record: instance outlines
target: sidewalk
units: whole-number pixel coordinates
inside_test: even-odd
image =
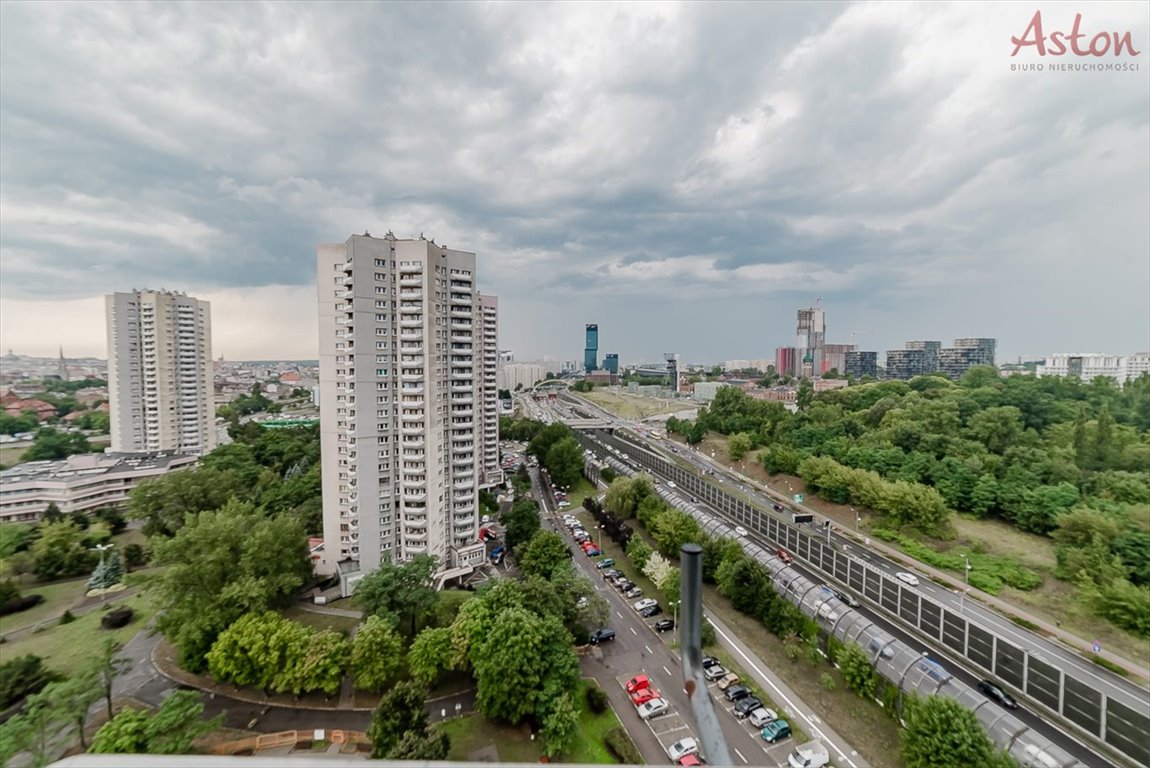
[[[1040,633],[1048,639],[1057,641],[1069,650],[1081,655],[1084,661],[1091,661],[1091,656],[1097,656],[1125,670],[1143,684],[1150,682],[1150,671],[1125,658],[1104,649],[1098,653],[1094,653],[1090,642],[1030,613],[1024,609],[972,587],[968,587],[952,573],[938,569],[921,562],[878,539],[868,537],[840,525],[835,527],[835,533],[879,554],[893,561],[913,566],[916,570],[959,593],[965,588],[967,597],[976,601],[993,610],[1007,620],[1018,618],[1039,627]],[[700,457],[724,469],[744,483],[776,500],[801,511],[825,516],[803,505],[796,505],[792,499],[770,487],[714,460],[702,452],[697,452]]]

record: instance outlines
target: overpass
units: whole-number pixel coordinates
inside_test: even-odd
[[[604,419],[592,418],[566,418],[561,421],[574,430],[613,430],[617,428],[617,425]]]

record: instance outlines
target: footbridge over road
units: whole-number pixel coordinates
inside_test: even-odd
[[[592,418],[564,418],[563,422],[572,429],[581,430],[606,430],[611,431],[617,428],[615,424],[604,419]]]

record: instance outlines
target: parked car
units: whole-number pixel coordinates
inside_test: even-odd
[[[830,757],[827,748],[819,742],[813,741],[797,746],[793,752],[788,755],[788,762],[791,768],[822,768],[830,763]]]
[[[603,571],[602,575],[604,579],[609,581],[617,577],[622,575],[622,573],[616,569],[612,568]]]
[[[675,622],[671,619],[663,619],[656,622],[653,627],[656,631],[661,633],[673,630],[675,626]]]
[[[673,761],[677,762],[685,756],[698,754],[699,746],[695,738],[691,737],[685,737],[667,747],[667,753],[669,758]]]
[[[596,645],[601,643],[615,640],[616,634],[614,630],[609,628],[601,628],[594,631],[591,635],[590,640],[591,644]]]
[[[705,656],[702,660],[702,665],[704,669],[720,664],[720,661],[716,657]]]
[[[793,563],[793,557],[785,548],[779,547],[776,551],[776,556],[785,563],[789,564]]]
[[[607,568],[614,565],[615,561],[611,558],[605,558],[596,564],[596,569],[602,569]]]
[[[741,537],[745,537],[748,535],[748,531],[744,527],[740,526],[736,526],[735,531],[736,535]]]
[[[728,702],[733,702],[751,695],[750,689],[743,685],[739,684],[730,686],[727,688],[724,694]]]
[[[624,597],[628,599],[633,599],[642,597],[643,592],[639,587],[634,587],[629,589],[624,592]]]
[[[746,717],[753,711],[762,707],[763,701],[752,695],[741,698],[735,705],[733,712],[736,717],[741,719]]]
[[[712,681],[721,679],[729,674],[725,667],[719,664],[715,664],[711,666],[704,668],[704,675],[706,679]]]
[[[637,707],[654,699],[661,698],[659,691],[651,687],[647,687],[636,691],[630,695],[633,704]]]
[[[659,698],[655,698],[638,707],[638,713],[641,719],[646,720],[665,714],[669,709],[669,704],[666,699]]]
[[[639,611],[645,610],[646,608],[657,605],[657,600],[650,598],[645,598],[638,601],[634,604],[634,610]]]
[[[650,681],[648,675],[637,675],[630,679],[626,684],[625,689],[628,694],[634,693],[636,691],[650,686]]]
[[[895,575],[897,579],[911,586],[919,586],[919,579],[914,575],[908,572],[899,572]]]
[[[639,612],[639,615],[644,618],[651,618],[662,613],[661,607],[657,604],[655,604],[644,609]]]
[[[737,684],[741,682],[739,676],[735,673],[729,671],[726,675],[718,680],[718,685],[719,689],[724,691],[732,685]]]
[[[590,557],[597,557],[602,555],[603,551],[595,547],[590,547],[585,550],[586,554]]]
[[[982,680],[977,685],[978,690],[989,698],[1005,708],[1014,710],[1019,708],[1017,701],[998,685],[989,680]]]
[[[680,758],[677,764],[680,766],[701,766],[706,764],[700,755],[696,754],[691,754]]]
[[[621,592],[625,592],[629,590],[634,589],[636,585],[629,580],[625,579],[618,581],[614,584],[615,588]]]
[[[769,723],[778,719],[777,713],[770,709],[761,706],[748,714],[748,719],[751,725],[756,728],[763,728]]]
[[[777,719],[766,724],[762,729],[760,733],[761,737],[769,743],[775,743],[791,736],[791,729],[787,720]]]

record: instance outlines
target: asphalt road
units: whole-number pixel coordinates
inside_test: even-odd
[[[1057,649],[1059,658],[1088,673],[1091,679],[1102,685],[1110,675],[1091,665],[1087,669],[1076,655],[1016,626],[972,601],[965,601],[965,615],[983,621],[988,627],[1035,653],[1041,652],[1033,644],[1039,641],[1044,648]],[[722,467],[712,463],[696,452],[676,448],[673,455],[667,455],[662,449],[627,441],[635,447],[671,461],[683,459],[701,472],[715,471],[714,477],[720,490],[731,492],[735,490],[766,511],[773,502],[785,501],[788,507],[796,507],[789,499],[767,495],[748,484],[730,477]],[[1112,766],[1112,761],[1100,755],[1047,716],[1026,710],[1017,710],[1014,715],[1089,766]],[[893,621],[887,612],[875,609],[864,601],[863,613],[907,645],[922,648],[964,682],[973,686],[981,677],[968,672],[951,657],[905,630],[899,622]],[[891,575],[905,568],[859,546],[856,541],[831,532],[831,542],[839,547],[846,545],[860,558]],[[958,610],[959,597],[923,577],[920,581],[919,591]],[[1138,690],[1124,681],[1120,681],[1121,689],[1113,688],[1136,710],[1146,708],[1145,695],[1137,696],[1130,689]],[[826,580],[826,575],[806,567],[796,559],[796,565],[803,574],[817,583]],[[676,505],[690,507],[692,502],[680,496]],[[712,515],[724,517],[723,513],[700,504]],[[773,550],[774,544],[759,537],[759,543]],[[639,468],[628,460],[629,465]]]
[[[683,685],[684,678],[680,659],[668,645],[677,639],[677,632],[657,633],[651,626],[666,614],[645,620],[633,610],[633,601],[626,599],[604,580],[594,560],[584,555],[562,523],[550,491],[533,472],[536,493],[542,504],[544,526],[559,532],[573,544],[575,569],[590,581],[607,600],[611,609],[610,627],[616,631],[616,639],[594,650],[593,660],[602,663],[605,675],[596,675],[606,690],[613,683],[618,693],[607,690],[625,726],[651,763],[670,764],[665,748],[687,736],[699,737]],[[737,720],[715,682],[709,686],[718,708],[723,735],[735,765],[785,766],[788,753],[796,746],[790,738],[776,745],[767,745],[746,720]],[[648,675],[652,683],[671,704],[668,714],[645,722],[640,719],[622,689],[628,679],[640,674]],[[834,739],[844,755],[855,755],[845,766],[864,764],[847,743]],[[585,510],[569,510],[583,519],[589,530],[593,523]],[[809,722],[819,723],[819,718],[808,711],[802,715]],[[645,728],[654,738],[654,755],[644,732]],[[750,652],[739,643],[743,657],[749,661]],[[794,706],[795,698],[788,701]]]

